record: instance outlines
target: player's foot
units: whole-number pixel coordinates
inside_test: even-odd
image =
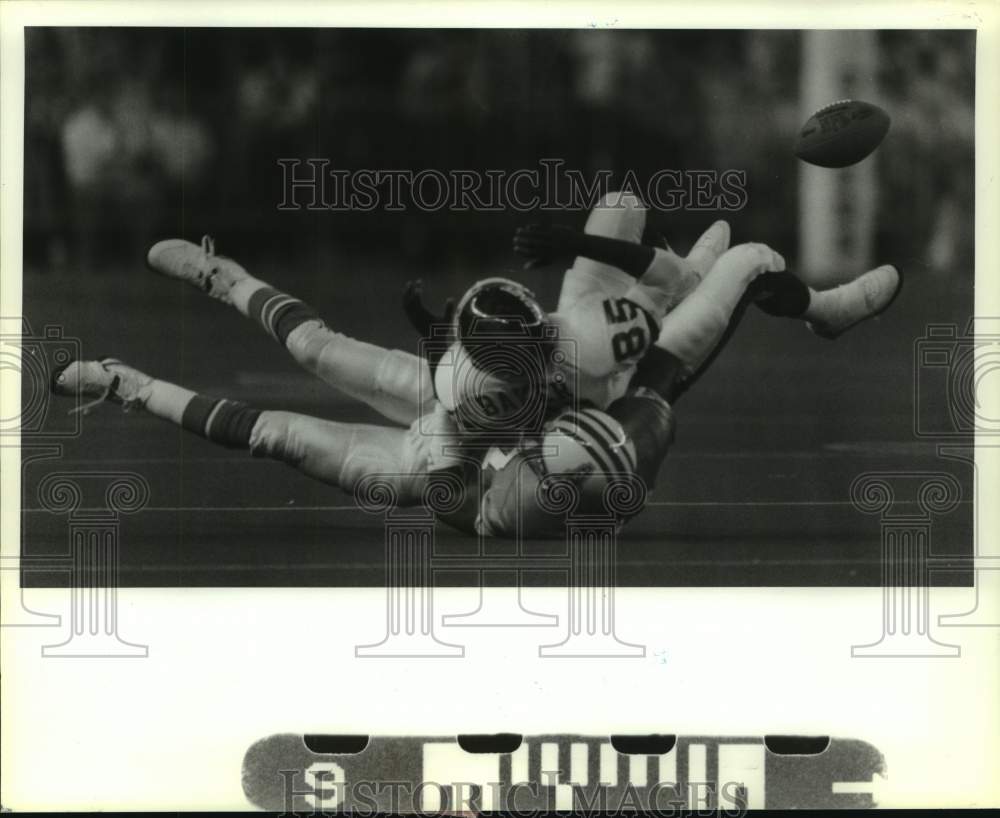
[[[698,274],[699,279],[704,277],[721,255],[729,249],[731,238],[731,230],[729,224],[724,220],[717,220],[699,238],[688,254],[686,258]]]
[[[230,303],[229,294],[233,284],[250,276],[243,267],[231,259],[215,255],[213,239],[205,235],[200,246],[182,239],[168,239],[155,243],[147,252],[147,265],[154,271],[169,277],[186,281],[211,296],[226,303]]]
[[[719,220],[709,227],[698,240],[686,257],[678,257],[664,240],[665,248],[656,250],[658,255],[643,278],[655,276],[658,271],[669,271],[665,278],[661,273],[660,280],[654,283],[671,296],[671,306],[678,304],[698,286],[718,259],[729,248],[731,233],[727,221]],[[663,264],[662,259],[670,257],[672,264]]]
[[[810,305],[803,316],[814,333],[825,338],[833,339],[860,322],[885,311],[899,294],[902,284],[902,278],[896,268],[891,265],[884,265],[864,273],[853,281],[830,290],[811,293]]]
[[[640,280],[644,284],[652,286],[663,292],[669,310],[677,305],[699,285],[709,270],[728,248],[730,241],[730,227],[726,221],[718,220],[703,233],[686,257],[680,257],[663,241],[663,247],[655,248],[654,259]]]
[[[121,404],[127,411],[142,405],[142,389],[153,381],[150,377],[113,358],[105,358],[98,360],[75,360],[55,370],[51,378],[51,391],[58,395],[89,397],[94,399],[70,411],[86,413],[104,401],[110,401]]]

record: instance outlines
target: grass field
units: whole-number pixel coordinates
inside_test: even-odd
[[[799,323],[769,318],[753,310],[710,372],[678,405],[678,435],[646,510],[620,537],[618,582],[622,585],[878,585],[881,580],[879,520],[852,507],[848,487],[863,472],[945,471],[957,477],[965,493],[957,510],[934,521],[932,555],[952,557],[954,570],[933,574],[935,584],[969,584],[973,534],[972,477],[969,465],[938,456],[934,442],[914,438],[914,345],[931,322],[965,325],[973,309],[971,282],[932,278],[919,270],[908,270],[907,286],[890,312],[831,343],[815,337]],[[380,585],[385,580],[382,521],[355,508],[350,497],[283,466],[212,445],[143,414],[125,415],[109,405],[83,418],[83,435],[63,441],[61,456],[29,462],[24,468],[22,545],[26,586],[64,583],[65,573],[32,569],[32,560],[67,553],[67,517],[39,508],[38,482],[53,471],[132,471],[152,485],[147,508],[122,519],[120,583],[125,586],[278,585]],[[23,309],[36,333],[49,324],[80,340],[85,358],[113,354],[150,373],[210,394],[337,419],[374,421],[371,413],[296,368],[280,347],[240,316],[194,291],[146,272],[139,259],[134,267],[72,276],[27,273]],[[459,285],[460,275],[407,268],[391,259],[343,254],[311,258],[294,266],[246,260],[252,272],[314,304],[332,327],[378,343],[416,349],[397,304],[404,280],[423,273],[430,296],[442,298]],[[441,551],[467,558],[437,579],[444,584],[476,583],[477,542],[439,525],[436,540]],[[548,582],[543,556],[560,553],[561,543],[523,543],[525,584]],[[525,275],[547,305],[555,304],[559,276],[553,272]],[[944,393],[923,396],[941,412]],[[70,402],[53,401],[50,412],[62,412]]]

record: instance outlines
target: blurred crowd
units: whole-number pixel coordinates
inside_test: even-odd
[[[264,251],[303,241],[345,243],[379,240],[410,256],[501,251],[517,214],[381,213],[354,214],[290,213],[276,210],[282,194],[278,158],[328,158],[341,169],[517,169],[553,156],[588,174],[600,169],[648,175],[660,169],[746,169],[750,206],[730,216],[741,233],[794,251],[797,178],[790,148],[802,116],[799,95],[800,37],[795,31],[548,31],[92,29],[36,29],[27,32],[25,151],[25,260],[33,270],[91,269],[138,252],[157,236],[215,231]],[[893,117],[892,149],[879,152],[879,256],[921,258],[935,270],[972,269],[974,38],[969,32],[893,32],[879,34],[879,85]],[[715,214],[680,212],[661,217],[667,237],[689,235]]]

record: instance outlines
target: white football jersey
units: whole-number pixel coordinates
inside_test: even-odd
[[[538,429],[543,421],[567,406],[587,404],[603,409],[625,393],[636,365],[656,339],[659,329],[655,317],[633,297],[633,290],[621,296],[592,290],[574,299],[567,307],[549,315],[550,340],[541,355],[537,342],[500,342],[484,356],[490,367],[475,363],[463,345],[455,341],[436,366],[434,381],[437,397],[448,410],[458,412],[464,432]]]

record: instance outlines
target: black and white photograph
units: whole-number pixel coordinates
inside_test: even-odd
[[[889,0],[860,13],[760,3],[761,17],[708,2],[704,9],[572,8],[504,13],[436,3],[274,7],[272,20],[254,5],[86,3],[9,3],[3,12],[2,448],[5,729],[4,809],[188,809],[445,814],[561,810],[653,811],[995,806],[997,643],[1000,553],[993,541],[1000,312],[989,267],[995,265],[997,8],[988,2],[894,15]],[[32,732],[43,713],[84,760],[49,792]],[[917,747],[957,747],[937,768]],[[171,791],[152,771],[166,763],[178,782]]]
[[[366,507],[365,494],[388,492],[399,510],[438,502],[435,549],[457,560],[439,581],[471,585],[474,558],[524,556],[523,582],[545,584],[545,558],[562,548],[568,517],[609,514],[620,529],[616,579],[623,585],[878,585],[882,547],[851,486],[867,472],[944,472],[942,490],[958,502],[937,520],[934,548],[957,561],[938,581],[969,584],[972,547],[971,462],[938,456],[938,438],[971,430],[961,371],[961,346],[974,310],[974,31],[318,30],[39,28],[25,32],[24,314],[40,349],[76,345],[68,362],[39,361],[48,378],[22,381],[26,406],[38,406],[38,431],[73,429],[57,459],[24,450],[23,555],[43,557],[66,523],[46,505],[47,478],[69,465],[136,472],[148,487],[149,502],[122,524],[131,544],[120,556],[122,585],[380,585],[384,577],[383,518]],[[41,570],[25,574],[27,584],[57,581]],[[916,494],[898,499],[919,512]],[[919,342],[938,352],[914,356]]]

